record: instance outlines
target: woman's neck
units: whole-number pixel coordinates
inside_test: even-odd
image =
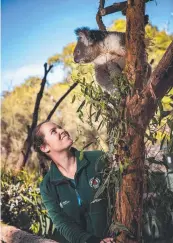
[[[77,168],[77,164],[76,159],[73,153],[69,150],[68,150],[60,153],[59,152],[54,154],[52,154],[51,158],[58,168],[61,173],[65,176],[69,178],[75,179],[74,178]]]

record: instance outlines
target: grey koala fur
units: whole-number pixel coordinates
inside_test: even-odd
[[[102,88],[111,93],[115,90],[114,83],[115,79],[120,76],[125,66],[125,57],[126,53],[125,46],[125,33],[121,32],[114,32],[95,30],[91,30],[87,27],[79,28],[75,31],[78,38],[78,41],[73,54],[75,63],[93,63],[95,68],[95,73],[97,82]],[[148,81],[151,71],[151,67],[146,61],[147,73],[147,79]]]

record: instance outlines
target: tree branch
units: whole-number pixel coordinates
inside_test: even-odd
[[[152,74],[151,79],[150,77],[150,82],[145,89],[144,94],[148,96],[149,94],[151,97],[151,91],[150,87],[151,85],[157,99],[159,99],[163,98],[163,97],[169,88],[173,87],[173,40],[172,42],[167,49],[164,55],[157,66],[157,67]]]
[[[100,2],[99,13],[100,17],[111,14],[117,12],[121,11],[123,15],[126,15],[127,3],[127,1],[123,1],[125,2],[115,3],[109,6],[104,8],[104,4],[101,4]],[[153,1],[151,0],[145,0],[146,3],[150,1]]]
[[[36,101],[34,109],[33,118],[31,128],[31,134],[33,130],[36,127],[38,119],[38,114],[39,110],[40,102],[42,98],[45,85],[48,73],[49,73],[53,66],[54,65],[50,65],[48,69],[47,68],[47,63],[45,63],[44,66],[44,76],[41,83],[41,87],[39,93],[37,95]]]
[[[44,76],[42,80],[40,90],[37,95],[36,101],[34,109],[32,122],[29,134],[28,135],[28,139],[27,137],[28,143],[28,148],[25,155],[24,162],[24,166],[27,161],[28,157],[29,156],[32,144],[31,137],[32,137],[32,133],[37,124],[38,118],[39,109],[40,103],[42,98],[45,85],[46,84],[47,76],[50,71],[53,67],[53,65],[50,65],[48,69],[47,67],[47,63],[45,63],[44,66]]]
[[[70,87],[66,92],[57,102],[54,107],[49,114],[47,118],[47,120],[50,120],[55,111],[60,104],[72,90],[78,85],[78,81],[76,82],[72,85]]]
[[[98,11],[96,15],[96,21],[100,30],[105,31],[106,31],[106,28],[102,20],[102,17],[101,12],[104,7],[105,1],[106,0],[100,0],[99,7]]]
[[[28,134],[26,140],[25,140],[23,148],[19,156],[19,159],[15,169],[15,172],[18,173],[25,165],[29,156],[31,150],[32,142],[32,133],[37,124],[38,118],[39,108],[40,104],[43,94],[44,89],[46,82],[47,76],[51,69],[52,69],[53,65],[50,65],[48,69],[47,67],[47,63],[45,63],[44,66],[44,76],[42,80],[40,89],[37,95],[37,96],[34,109],[32,122],[31,127],[27,126],[28,132]]]
[[[157,108],[157,100],[161,100],[168,90],[173,87],[173,42],[172,42],[165,53],[152,75],[148,84],[142,91],[140,96],[137,94],[134,95],[127,104],[127,108],[131,116],[140,118],[139,119],[137,123],[139,124],[138,130],[139,129],[143,129],[145,130],[154,114]]]
[[[48,74],[52,68],[54,66],[52,65],[51,64],[47,70],[47,63],[45,63],[44,66],[44,76],[41,83],[41,87],[39,93],[38,92],[37,96],[34,109],[33,118],[31,127],[31,131],[34,131],[32,130],[36,127],[38,119],[38,113],[41,99],[42,99],[44,88],[46,83],[46,79]]]
[[[100,15],[103,16],[111,14],[117,12],[122,11],[123,15],[125,13],[127,6],[127,1],[123,1],[125,2],[115,3],[114,4],[107,7],[101,9],[100,11]]]
[[[96,16],[96,21],[100,30],[106,30],[106,28],[102,20],[102,16],[104,16],[117,12],[121,11],[123,15],[126,15],[127,3],[127,1],[122,2],[118,3],[115,3],[109,6],[104,8],[105,2],[105,0],[100,0],[99,9]],[[145,25],[148,24],[148,16],[149,15],[145,16]],[[146,3],[150,1],[153,1],[151,0],[145,0]]]
[[[148,109],[148,119],[146,122],[148,126],[150,120],[153,116],[156,110],[157,106],[157,104],[156,99],[161,100],[168,90],[173,87],[173,40],[172,42],[163,56],[154,72],[153,72],[149,83],[144,89],[142,93],[142,96],[146,97],[145,104],[145,108],[146,112]]]

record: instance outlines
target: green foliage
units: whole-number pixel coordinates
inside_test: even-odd
[[[39,186],[42,178],[38,177],[36,180],[34,173],[30,174],[26,171],[21,171],[16,177],[10,172],[6,172],[8,173],[2,171],[1,184],[1,201],[2,205],[1,210],[1,218],[3,222],[17,227],[28,232],[44,236],[51,237],[53,230],[53,226],[42,203]]]
[[[102,91],[100,87],[96,84],[92,82],[93,83],[87,83],[84,78],[84,80],[80,83],[81,85],[81,92],[83,93],[83,97],[85,97],[85,98],[80,105],[77,111],[79,114],[81,119],[83,118],[84,114],[85,113],[81,110],[88,108],[89,113],[88,116],[88,123],[94,127],[96,123],[97,129],[98,131],[104,125],[106,125],[107,129],[107,133],[109,137],[112,131],[111,128],[114,127],[114,137],[118,140],[121,135],[121,131],[124,127],[122,110],[124,105],[125,99],[130,90],[126,79],[123,75],[120,75],[115,81],[115,91],[113,95],[109,95],[108,93]],[[112,122],[114,122],[114,125],[118,123],[121,124],[121,122],[123,123],[121,128],[119,127],[113,126]]]

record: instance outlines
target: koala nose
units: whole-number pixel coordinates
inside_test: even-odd
[[[79,59],[78,61],[77,57],[74,57],[74,61],[75,63],[79,63]]]

